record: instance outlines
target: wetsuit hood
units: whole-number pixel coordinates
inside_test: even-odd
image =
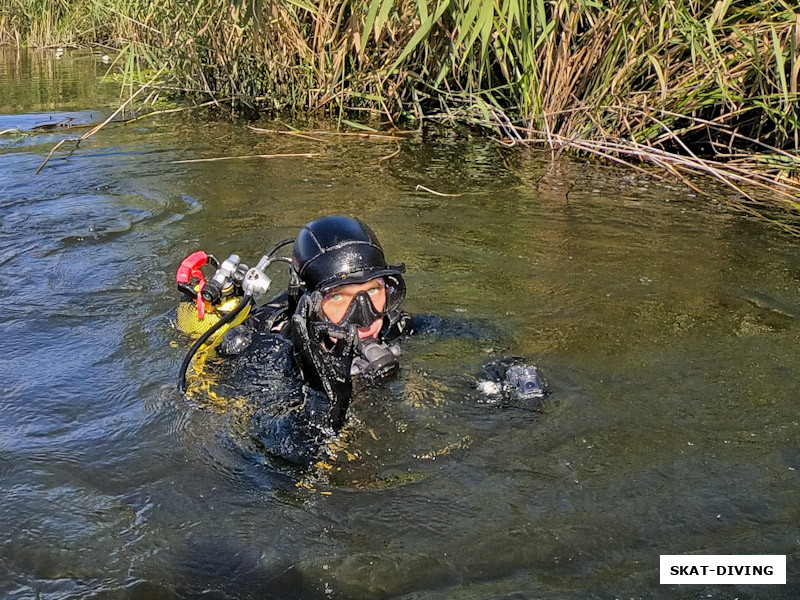
[[[314,221],[304,226],[295,240],[292,262],[292,272],[301,288],[307,291],[319,291],[323,293],[332,288],[342,285],[363,283],[379,277],[395,276],[402,280],[400,276],[405,270],[404,264],[393,266],[387,264],[382,248],[375,234],[368,226],[357,219],[341,216],[329,216]]]

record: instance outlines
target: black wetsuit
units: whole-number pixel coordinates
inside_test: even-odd
[[[349,393],[334,394],[326,393],[319,384],[315,385],[303,378],[292,336],[293,320],[288,294],[283,293],[268,303],[256,308],[244,323],[228,332],[217,350],[223,360],[218,368],[226,383],[235,387],[236,394],[243,396],[253,403],[254,411],[249,432],[263,447],[265,451],[293,462],[306,463],[319,455],[320,447],[344,421],[350,400]],[[390,342],[415,332],[422,322],[404,312],[392,323],[387,323],[378,335],[380,341]]]

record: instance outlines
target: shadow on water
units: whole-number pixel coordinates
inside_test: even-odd
[[[2,322],[0,478],[4,501],[0,514],[0,596],[11,599],[336,598],[795,598],[798,591],[798,439],[796,358],[800,331],[800,262],[796,240],[642,175],[604,165],[565,160],[552,164],[536,155],[503,154],[490,142],[441,136],[413,138],[389,161],[395,146],[366,141],[317,141],[252,133],[243,126],[185,118],[157,118],[127,127],[108,127],[73,153],[58,154],[37,177],[33,174],[53,145],[72,133],[58,130],[0,137],[0,282],[7,302]],[[407,262],[410,312],[436,314],[471,334],[423,336],[406,342],[401,377],[383,387],[359,391],[333,457],[306,470],[287,466],[261,453],[248,435],[248,398],[200,410],[181,401],[174,381],[188,343],[171,328],[175,268],[187,253],[202,247],[222,257],[236,251],[249,261],[314,217],[328,213],[355,214],[375,228],[391,260]],[[67,115],[89,120],[110,95],[94,58],[0,53],[0,122],[34,125]],[[659,586],[658,556],[683,553],[788,555],[786,586]],[[541,368],[552,392],[538,413],[490,403],[474,386],[484,364],[509,355],[524,355]],[[181,158],[318,151],[319,158],[175,164]],[[276,275],[274,290],[286,285],[285,273]],[[417,185],[455,196],[435,196]]]

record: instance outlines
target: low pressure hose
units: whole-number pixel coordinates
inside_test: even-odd
[[[282,240],[277,243],[267,252],[266,256],[271,259],[275,252],[279,249],[295,241],[295,238],[289,238]]]
[[[186,376],[188,368],[194,356],[197,352],[208,340],[211,337],[224,326],[234,320],[242,310],[250,304],[253,300],[252,293],[245,291],[245,294],[235,308],[224,316],[220,321],[203,334],[192,346],[184,359],[179,372],[179,390],[183,396],[187,391],[187,385]]]

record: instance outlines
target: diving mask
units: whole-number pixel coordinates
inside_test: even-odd
[[[361,328],[369,328],[375,321],[384,317],[388,317],[390,323],[394,323],[399,317],[406,290],[403,278],[398,275],[388,275],[379,279],[367,280],[380,282],[380,287],[360,291],[353,295],[343,312],[339,308],[331,311],[326,308],[319,314],[321,318],[345,327],[355,325]],[[337,290],[352,284],[346,280],[341,285],[323,290],[326,299],[335,295]],[[375,295],[376,289],[380,292],[384,299],[378,300],[379,296]],[[382,311],[375,307],[376,300]],[[356,280],[357,284],[362,282]]]
[[[376,309],[369,296],[368,292],[362,291],[355,295],[351,301],[347,310],[338,324],[342,326],[356,325],[360,328],[367,328],[373,325],[375,321],[383,317],[385,313]]]

